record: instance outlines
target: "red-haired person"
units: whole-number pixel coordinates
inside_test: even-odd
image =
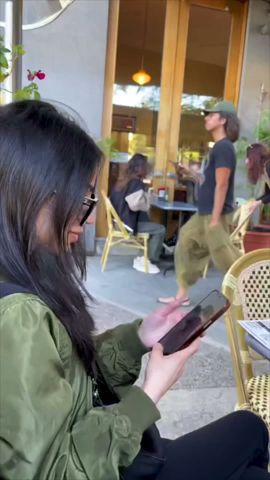
[[[252,205],[252,211],[256,210],[259,205],[265,204],[270,202],[270,153],[264,145],[259,143],[255,143],[250,145],[247,149],[246,156],[246,162],[248,179],[251,184],[255,186],[255,190],[254,195],[256,199]]]

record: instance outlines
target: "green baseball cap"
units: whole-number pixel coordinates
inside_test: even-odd
[[[237,113],[234,105],[232,102],[223,100],[225,101],[223,101],[218,102],[214,107],[208,109],[204,109],[203,112],[205,114],[212,112],[216,112],[218,113],[223,112],[228,113],[232,113],[236,114]]]

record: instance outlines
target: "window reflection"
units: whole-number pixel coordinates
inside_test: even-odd
[[[142,153],[148,156],[149,161],[154,165],[158,117],[160,106],[160,85],[166,6],[166,0],[141,0],[137,2],[133,1],[120,0],[117,55],[113,103],[112,136],[115,148],[119,151],[118,160],[125,163],[130,156],[136,153]],[[143,67],[151,77],[151,81],[144,86],[137,85],[132,78],[133,74],[141,68],[142,53],[144,61]]]
[[[201,113],[203,109],[211,107],[218,101],[223,98],[231,27],[231,15],[228,11],[216,10],[211,8],[195,6],[191,6],[188,33],[184,79],[184,91],[181,102],[182,106],[179,139],[178,159],[185,164],[200,164],[207,153],[209,146],[210,137],[205,130],[203,117]]]

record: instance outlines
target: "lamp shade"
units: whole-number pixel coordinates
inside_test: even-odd
[[[151,81],[151,76],[144,70],[142,69],[132,75],[132,78],[134,82],[142,86]]]

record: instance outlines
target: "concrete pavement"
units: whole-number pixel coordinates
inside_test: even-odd
[[[182,377],[160,402],[159,407],[162,417],[159,423],[159,427],[162,435],[171,438],[184,434],[202,426],[232,411],[236,400],[236,395],[230,357],[223,320],[211,327],[208,334],[203,340],[200,352],[190,360]],[[126,323],[145,315],[158,306],[156,300],[159,295],[169,295],[175,292],[176,286],[174,272],[169,272],[165,278],[161,275],[148,275],[135,271],[132,267],[132,257],[124,255],[118,256],[111,255],[109,259],[107,270],[101,274],[100,263],[100,257],[89,257],[88,262],[86,286],[96,300],[90,307],[99,331],[111,328],[120,323]],[[194,304],[214,288],[220,288],[222,278],[220,274],[210,269],[208,278],[199,282],[191,290],[191,298]],[[143,382],[145,366],[147,362],[147,354],[143,359],[143,365],[139,383]]]

